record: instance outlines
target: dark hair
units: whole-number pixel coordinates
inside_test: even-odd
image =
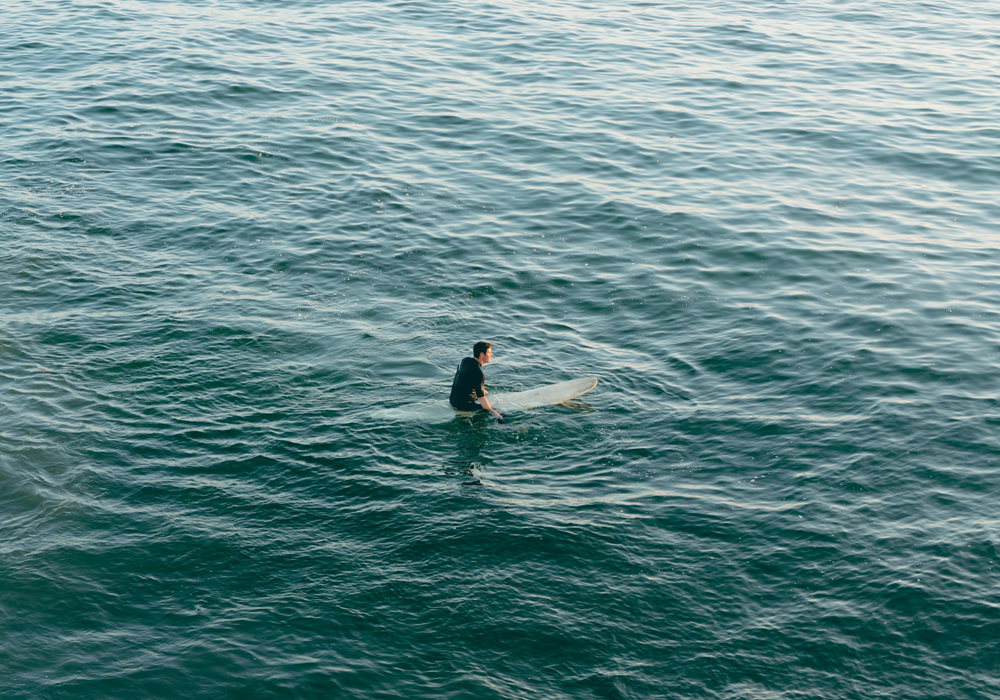
[[[473,345],[473,357],[478,359],[479,355],[488,351],[491,347],[491,343],[483,341],[479,341]]]

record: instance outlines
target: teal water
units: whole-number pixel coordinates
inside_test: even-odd
[[[625,3],[343,2],[40,2],[0,3],[0,694],[4,698],[1000,698],[1000,439],[1000,234],[999,11],[983,2]],[[514,414],[504,426],[478,417],[441,423],[377,420],[379,409],[445,397],[456,364],[480,338],[494,343],[488,388],[509,392],[581,376],[599,377],[598,389],[569,404]]]

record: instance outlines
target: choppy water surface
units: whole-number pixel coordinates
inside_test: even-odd
[[[3,698],[648,698],[985,698],[1000,695],[998,356],[1000,352],[1000,127],[1000,14],[991,3],[699,3],[261,2],[7,2],[0,23],[0,679]],[[593,374],[600,386],[574,403],[517,414],[504,426],[478,418],[439,423],[376,420],[379,409],[445,396],[455,366],[479,338],[495,343],[487,384],[506,392]]]

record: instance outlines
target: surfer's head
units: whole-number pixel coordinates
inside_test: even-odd
[[[473,345],[473,357],[482,365],[488,363],[492,357],[491,343],[483,341],[479,341]]]

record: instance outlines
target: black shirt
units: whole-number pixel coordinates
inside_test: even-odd
[[[485,377],[480,365],[476,358],[468,357],[461,361],[454,378],[449,401],[458,410],[477,410],[480,406],[474,403],[476,399],[486,395],[484,384]]]

